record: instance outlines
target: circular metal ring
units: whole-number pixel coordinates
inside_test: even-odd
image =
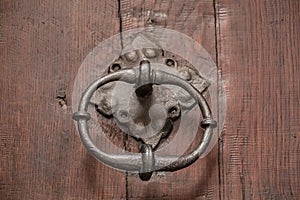
[[[95,145],[91,139],[89,132],[87,121],[91,118],[87,111],[90,99],[95,91],[100,87],[112,81],[122,81],[133,84],[137,82],[137,80],[139,71],[135,69],[125,69],[110,74],[96,80],[86,89],[81,98],[79,105],[78,112],[73,114],[73,119],[77,121],[79,134],[82,141],[86,149],[97,159],[102,162],[103,162],[112,167],[122,170],[137,172],[142,173],[147,173],[155,171],[175,171],[190,165],[198,159],[205,151],[209,144],[212,137],[214,127],[216,127],[216,122],[213,118],[209,107],[204,97],[190,84],[184,80],[176,76],[160,70],[152,70],[152,74],[150,78],[152,84],[170,84],[178,86],[186,90],[193,98],[197,100],[198,104],[203,116],[202,125],[205,130],[202,142],[199,145],[194,151],[187,155],[179,156],[157,156],[152,152],[149,154],[145,154],[145,152],[139,153],[113,154],[109,154],[104,152]],[[151,159],[151,164],[146,164],[150,161]]]

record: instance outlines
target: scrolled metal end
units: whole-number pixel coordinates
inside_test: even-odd
[[[85,111],[78,111],[80,112],[75,112],[72,117],[73,117],[74,120],[78,121],[82,119],[89,120],[91,117],[89,113]]]
[[[217,127],[217,123],[214,119],[210,118],[207,118],[201,121],[201,126],[202,128],[206,128],[207,126],[211,126],[213,128]]]

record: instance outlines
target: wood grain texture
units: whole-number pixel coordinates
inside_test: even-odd
[[[269,0],[263,1],[259,0],[247,1],[217,0],[216,6],[218,23],[218,63],[225,81],[227,96],[227,115],[224,133],[220,145],[221,199],[299,199],[300,191],[300,159],[299,155],[300,151],[300,111],[299,107],[300,101],[300,72],[299,51],[300,37],[299,32],[300,28],[299,1],[289,0],[285,1],[275,0]]]
[[[238,199],[299,199],[300,191],[300,122],[300,63],[299,59],[300,3],[296,0],[254,0],[250,1],[234,0],[190,0],[184,1],[146,0],[104,0],[98,1],[78,0],[1,0],[0,5],[0,60],[1,64],[0,85],[1,98],[0,107],[0,199]],[[136,175],[122,173],[105,166],[89,155],[78,137],[71,115],[71,96],[73,84],[77,71],[84,58],[97,44],[121,31],[152,25],[169,28],[186,34],[196,40],[206,49],[216,62],[224,80],[227,98],[227,109],[225,127],[219,143],[207,157],[178,172],[158,174],[148,182],[141,182]]]
[[[50,0],[42,1],[26,0],[0,1],[1,25],[0,39],[1,57],[1,68],[0,89],[1,93],[0,116],[0,199],[118,199],[125,198],[125,175],[101,164],[89,155],[78,137],[71,115],[71,95],[74,79],[80,64],[93,47],[103,40],[119,32],[118,10],[117,2],[107,1],[70,1]],[[58,102],[57,97],[65,98],[66,104]]]

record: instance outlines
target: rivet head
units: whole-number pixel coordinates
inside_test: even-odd
[[[144,52],[144,55],[148,58],[152,58],[157,56],[157,53],[155,49],[147,48],[149,49],[144,49],[143,54]]]
[[[175,65],[175,61],[172,59],[166,59],[165,64],[170,67],[174,67]]]
[[[179,106],[177,105],[175,105],[171,107],[168,109],[168,114],[170,118],[174,120],[178,118],[180,115],[181,111]]]
[[[118,71],[121,69],[121,65],[118,63],[114,63],[109,67],[109,71],[110,73]]]
[[[116,119],[121,123],[127,123],[129,120],[129,113],[127,111],[123,110],[119,110],[117,113]]]
[[[137,60],[138,59],[138,55],[136,51],[132,51],[127,53],[126,52],[125,57],[127,61],[132,61],[133,62]]]

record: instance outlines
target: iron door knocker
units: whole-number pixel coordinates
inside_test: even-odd
[[[94,81],[85,91],[82,95],[77,112],[73,114],[73,119],[77,121],[80,137],[87,150],[97,159],[115,168],[139,173],[140,178],[143,180],[149,180],[153,172],[158,171],[175,171],[181,169],[190,165],[198,159],[206,149],[212,137],[213,130],[217,125],[216,121],[213,118],[208,104],[202,94],[186,80],[175,75],[164,71],[151,68],[151,61],[144,57],[140,62],[138,68],[132,68],[113,70],[108,74]],[[89,134],[89,128],[87,123],[90,118],[90,115],[87,109],[92,97],[96,90],[107,84],[116,81],[120,81],[136,85],[135,86],[135,93],[138,98],[148,98],[152,93],[154,84],[156,86],[165,84],[174,85],[183,88],[189,95],[195,99],[202,113],[203,119],[201,123],[202,128],[205,129],[202,141],[197,148],[187,155],[180,156],[180,157],[168,155],[155,155],[155,151],[153,151],[153,145],[156,145],[145,138],[145,142],[141,147],[141,153],[109,154],[103,151],[94,144]],[[119,113],[121,116],[121,123],[126,114]],[[169,110],[171,114],[176,114],[176,110]],[[171,61],[166,60],[167,65],[172,65]],[[167,118],[164,123],[167,124]]]

